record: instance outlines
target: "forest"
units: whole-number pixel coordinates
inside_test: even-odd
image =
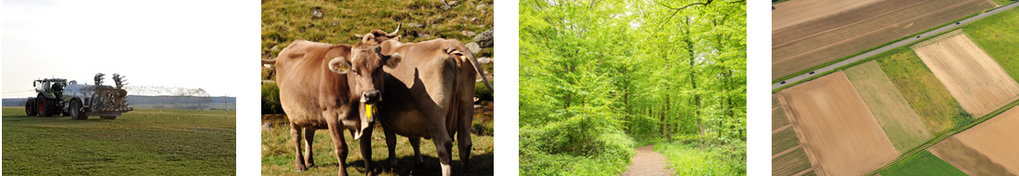
[[[654,151],[666,155],[668,168],[676,175],[746,175],[746,3],[742,0],[685,0],[673,1],[651,0],[630,0],[618,1],[520,0],[520,66],[519,71],[520,175],[618,175],[626,172],[637,147],[654,145]]]

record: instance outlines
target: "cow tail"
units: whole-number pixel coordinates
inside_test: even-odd
[[[490,82],[487,78],[485,73],[478,60],[477,59],[470,50],[464,50],[469,52],[466,53],[469,53],[470,59],[469,59],[475,67],[476,71],[480,74],[485,84],[488,88],[490,90],[494,91],[493,87]]]

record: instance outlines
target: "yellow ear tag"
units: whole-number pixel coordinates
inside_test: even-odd
[[[371,121],[372,117],[372,116],[374,109],[372,104],[365,104],[365,108],[366,116],[368,121]]]

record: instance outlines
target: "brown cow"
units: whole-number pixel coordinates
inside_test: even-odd
[[[345,161],[347,154],[347,147],[341,130],[348,130],[356,140],[366,136],[370,136],[360,141],[362,154],[368,175],[372,175],[371,154],[371,137],[373,123],[378,113],[376,104],[382,101],[384,74],[382,67],[395,67],[400,61],[400,55],[396,53],[380,54],[380,48],[373,35],[366,35],[355,45],[340,44],[336,45],[299,40],[292,43],[280,52],[276,60],[263,60],[263,64],[273,64],[277,67],[276,79],[279,89],[280,102],[289,120],[296,154],[295,163],[296,170],[302,171],[314,165],[312,150],[315,129],[328,129],[334,144],[334,149],[340,167],[339,175],[346,175]],[[302,129],[307,143],[306,157],[301,151]]]
[[[470,138],[473,115],[473,99],[476,75],[483,72],[475,57],[461,42],[456,40],[438,39],[416,43],[400,43],[396,38],[381,42],[382,54],[392,54],[399,53],[402,57],[401,65],[391,68],[385,68],[386,75],[384,96],[388,100],[380,103],[380,108],[385,109],[379,112],[379,118],[384,130],[389,151],[389,162],[395,166],[395,134],[408,137],[418,159],[421,163],[419,147],[420,138],[433,139],[444,176],[450,175],[451,148],[453,135],[457,135],[460,157],[465,169],[469,160],[472,143]],[[492,89],[487,79],[483,77],[487,86]]]

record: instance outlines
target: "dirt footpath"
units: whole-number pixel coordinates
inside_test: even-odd
[[[666,157],[662,154],[653,150],[654,145],[651,145],[643,147],[637,148],[637,154],[632,159],[632,163],[629,167],[627,172],[622,175],[624,176],[659,176],[670,175],[675,172],[671,169],[666,169]]]

